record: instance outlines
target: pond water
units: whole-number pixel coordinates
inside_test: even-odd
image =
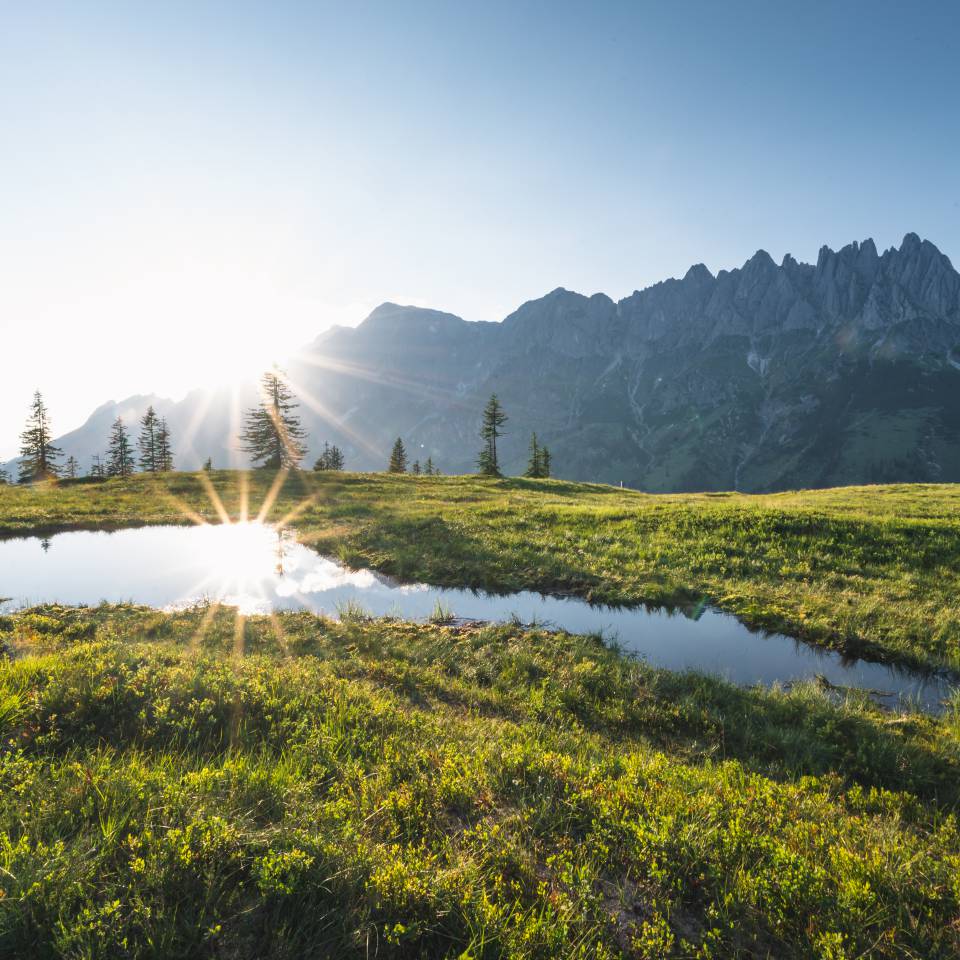
[[[459,619],[502,621],[514,617],[579,633],[598,632],[657,667],[713,673],[739,684],[783,683],[820,676],[833,684],[884,692],[883,703],[908,699],[927,711],[936,710],[952,689],[947,679],[860,660],[849,661],[834,653],[781,636],[752,632],[735,618],[708,608],[682,612],[640,607],[617,608],[589,605],[586,601],[521,592],[505,595],[400,583],[369,570],[349,570],[265,525],[243,524],[184,527],[148,527],[111,532],[64,532],[48,538],[27,537],[0,541],[0,599],[0,611],[47,601],[73,605],[128,601],[163,608],[216,599],[249,614],[280,610],[307,610],[334,616],[348,604],[358,604],[371,615],[427,619],[439,605]]]

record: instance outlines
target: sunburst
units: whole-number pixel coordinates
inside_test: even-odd
[[[233,606],[235,613],[232,653],[236,658],[245,656],[245,626],[248,615],[266,613],[279,645],[286,655],[289,648],[281,617],[273,608],[273,596],[267,588],[271,578],[263,569],[264,545],[263,530],[274,530],[277,537],[290,536],[290,524],[318,501],[320,492],[309,492],[291,506],[278,521],[268,524],[268,519],[277,502],[290,471],[282,468],[274,476],[255,513],[251,495],[251,475],[248,470],[237,473],[236,510],[231,514],[222,491],[207,472],[197,473],[197,481],[209,505],[203,512],[192,507],[168,488],[164,494],[165,500],[179,515],[198,527],[227,527],[236,533],[223,540],[222,551],[202,577],[184,593],[186,602],[207,602],[188,647],[194,651],[201,648],[219,609]],[[284,572],[281,561],[273,573],[282,577]],[[295,593],[291,595],[307,606],[307,599]],[[217,521],[208,519],[212,513]]]
[[[247,617],[256,613],[266,613],[280,648],[288,655],[289,647],[281,616],[273,607],[273,600],[265,588],[270,578],[252,573],[262,561],[263,540],[259,535],[247,538],[243,532],[270,526],[280,536],[321,499],[322,491],[314,488],[288,507],[279,519],[270,520],[290,473],[290,468],[282,468],[275,473],[258,507],[252,501],[251,472],[237,472],[236,504],[233,513],[224,501],[223,486],[216,484],[208,472],[199,472],[196,476],[210,509],[196,509],[168,488],[163,495],[171,510],[194,525],[207,527],[213,523],[234,528],[238,537],[224,541],[223,563],[216,563],[186,594],[187,598],[210,599],[200,618],[190,644],[191,649],[200,649],[218,611],[224,606],[234,607],[233,656],[245,656],[245,628]],[[363,380],[368,380],[450,403],[463,403],[453,392],[417,384],[314,354],[306,358],[310,364]],[[307,407],[359,447],[376,456],[383,453],[378,447],[351,427],[305,387],[275,367],[274,372]],[[187,449],[194,451],[194,441],[212,402],[212,393],[204,395],[184,433],[184,443]],[[238,387],[234,387],[231,394],[230,431],[233,438],[239,436],[242,413]],[[276,422],[282,438],[290,447],[282,422]],[[307,599],[295,591],[289,595],[308,606]],[[276,574],[283,576],[282,564]],[[231,446],[231,458],[237,449]]]

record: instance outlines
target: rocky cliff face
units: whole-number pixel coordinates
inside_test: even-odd
[[[821,252],[815,266],[786,257],[779,266],[761,250],[741,268],[712,275],[703,265],[616,302],[601,294],[587,297],[561,289],[523,305],[501,323],[471,323],[437,311],[383,304],[360,327],[329,330],[290,364],[290,375],[301,391],[313,448],[328,440],[344,447],[351,468],[383,469],[392,439],[401,434],[416,457],[432,456],[446,473],[472,470],[480,408],[491,392],[498,392],[511,418],[503,450],[508,471],[521,472],[531,429],[552,448],[557,474],[573,479],[623,483],[652,491],[729,489],[764,490],[860,482],[960,480],[960,275],[934,245],[909,233],[900,247],[879,254],[872,240]],[[198,396],[175,406],[168,414],[182,433],[180,464],[193,467],[209,454],[224,465],[237,457],[229,451],[231,397],[207,398],[205,414]]]

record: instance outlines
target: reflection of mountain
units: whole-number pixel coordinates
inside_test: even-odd
[[[786,257],[779,266],[761,250],[741,268],[713,275],[702,265],[615,303],[603,294],[587,297],[561,289],[525,304],[501,323],[471,323],[438,311],[383,304],[357,328],[332,328],[292,360],[288,372],[302,394],[313,459],[326,439],[342,447],[350,469],[383,469],[394,437],[402,435],[413,459],[431,456],[445,473],[473,470],[480,410],[491,391],[499,393],[511,418],[502,448],[508,472],[522,471],[531,429],[550,446],[559,476],[630,484],[649,490],[727,489],[761,490],[878,481],[960,480],[960,275],[933,245],[909,233],[899,248],[879,254],[871,240],[835,251],[823,248],[815,266]],[[208,455],[219,466],[244,462],[230,447],[238,410],[254,400],[252,384],[234,394],[196,392],[177,404],[143,396],[99,408],[84,427],[62,439],[63,448],[83,461],[103,448],[110,420],[123,410],[135,416],[151,401],[170,420],[180,467],[198,467]]]

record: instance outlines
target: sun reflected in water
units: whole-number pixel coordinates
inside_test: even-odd
[[[298,549],[294,535],[289,529],[279,529],[254,521],[218,525],[205,525],[197,529],[191,544],[191,564],[201,560],[203,567],[210,572],[173,606],[182,607],[206,601],[217,602],[236,608],[240,615],[267,614],[275,608],[277,598],[294,599],[342,587],[370,588],[379,581],[370,570],[350,571],[323,557]]]

